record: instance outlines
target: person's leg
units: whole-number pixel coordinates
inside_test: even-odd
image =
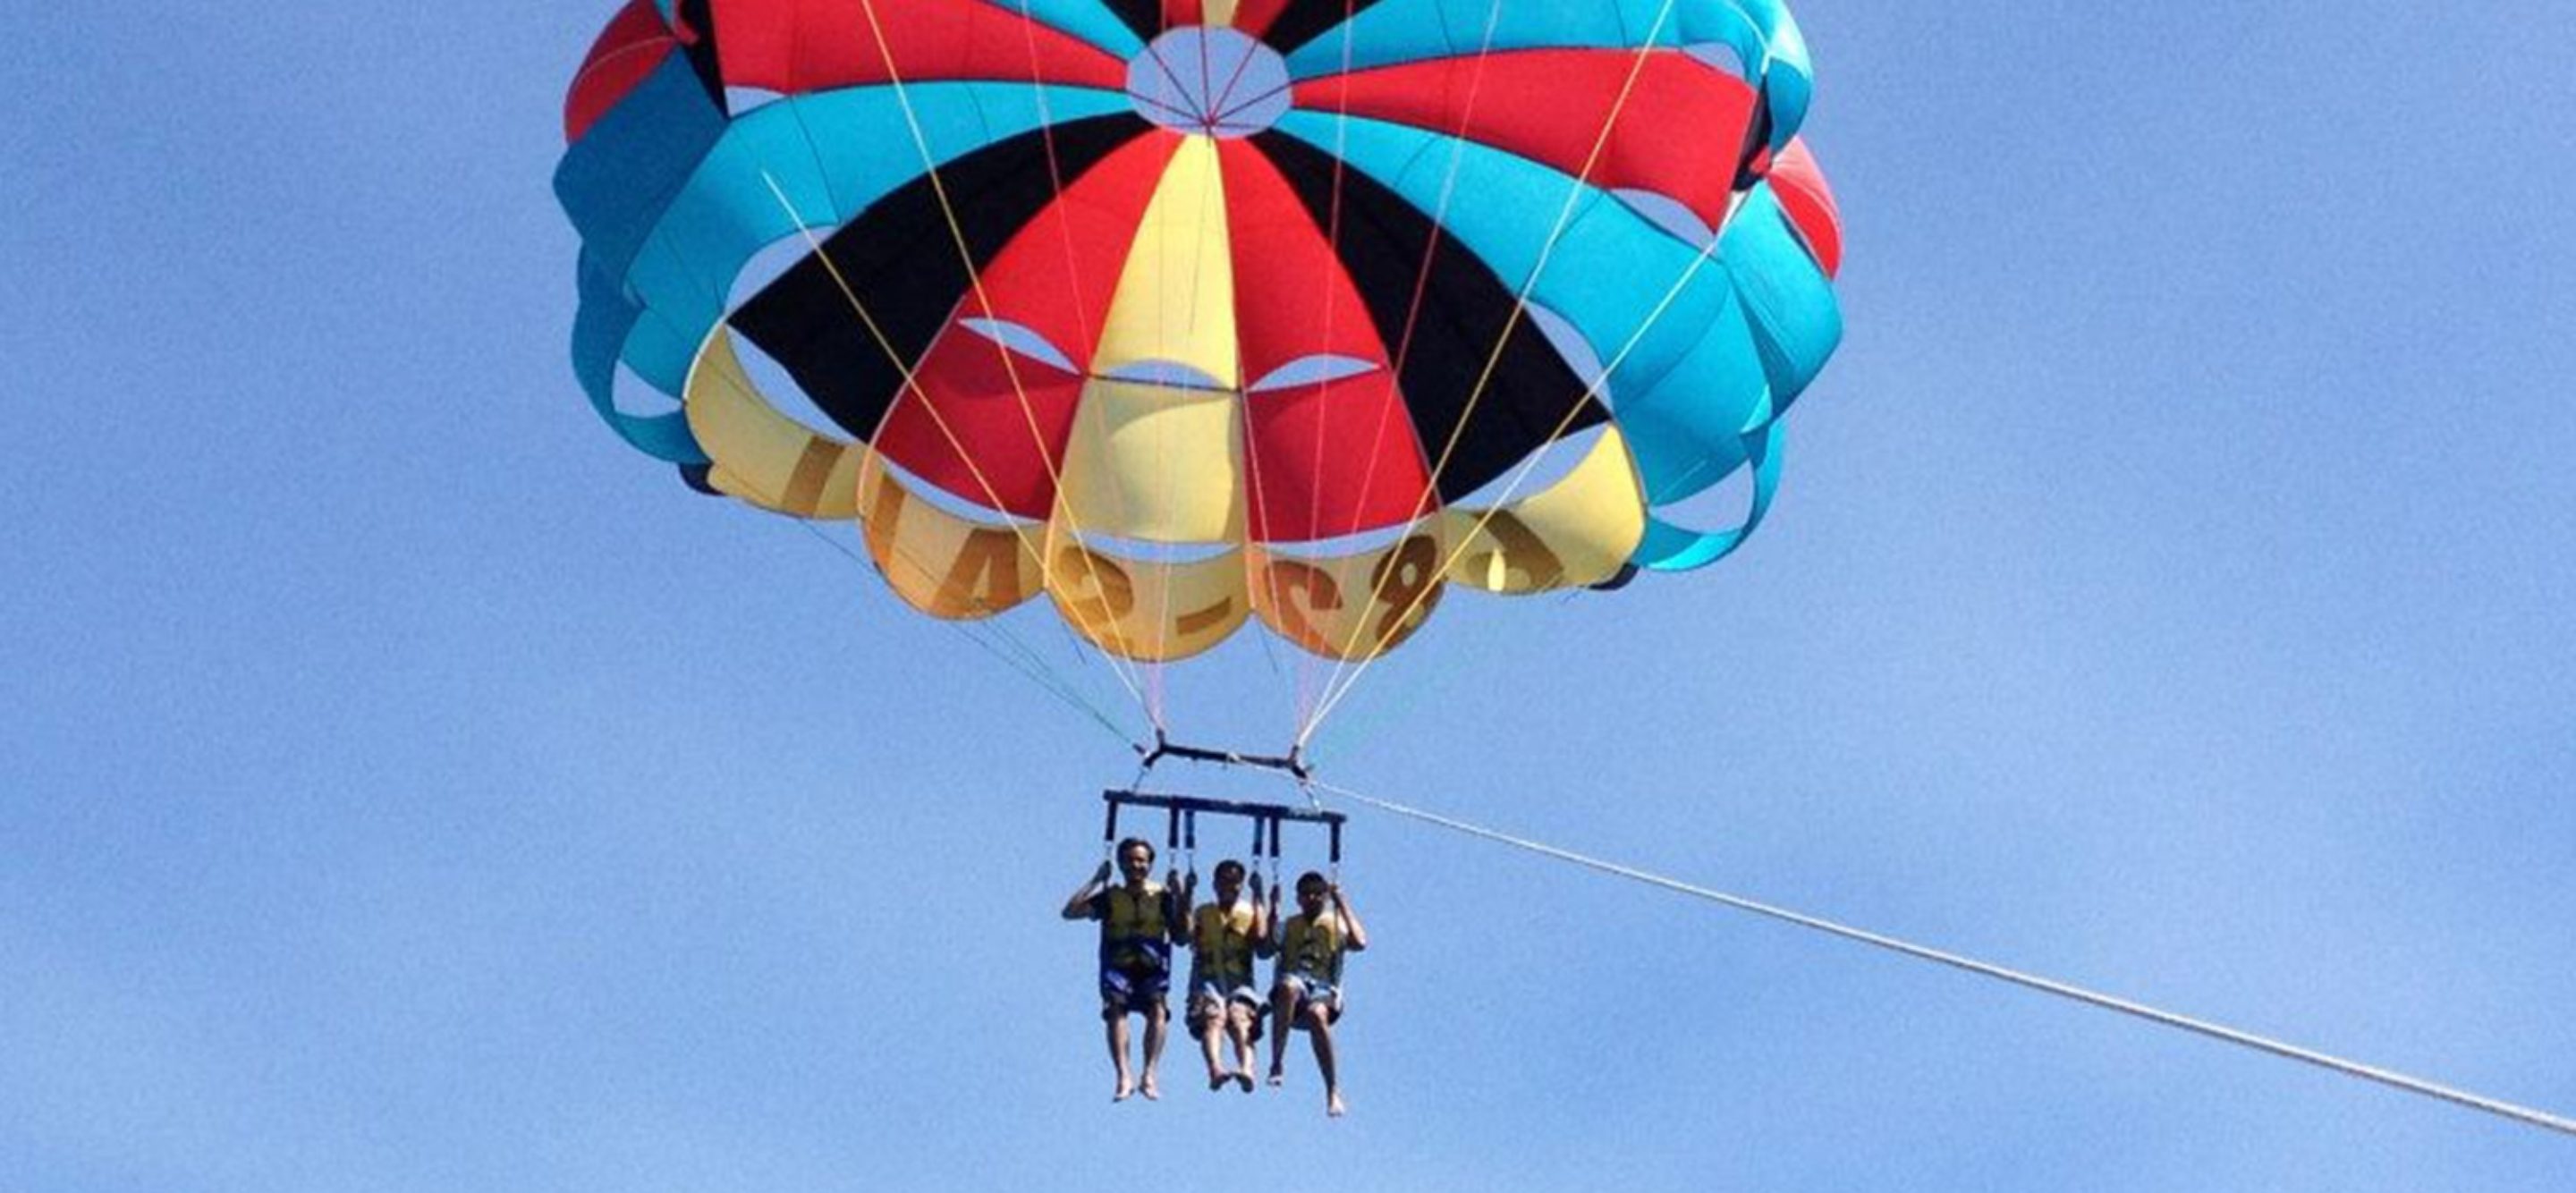
[[[1168,1006],[1157,1000],[1146,1009],[1146,1025],[1144,1045],[1145,1056],[1138,1091],[1149,1099],[1158,1099],[1157,1067],[1165,1045],[1168,1025]]]
[[[1254,1088],[1254,1064],[1256,1055],[1252,1037],[1252,1029],[1257,1009],[1241,1001],[1229,999],[1226,1004],[1224,1022],[1231,1041],[1236,1068],[1231,1075],[1246,1093]]]
[[[1210,1090],[1220,1089],[1233,1076],[1224,1066],[1220,1056],[1220,1039],[1226,1030],[1226,1012],[1222,1006],[1211,1006],[1203,995],[1193,995],[1192,1020],[1197,1026],[1197,1032],[1207,1068]]]
[[[1116,1076],[1114,1101],[1123,1101],[1134,1092],[1135,1087],[1128,1061],[1128,1029],[1124,1009],[1113,1005],[1104,1009],[1105,1034]]]
[[[1344,1114],[1345,1106],[1339,1091],[1331,1017],[1327,1003],[1319,998],[1306,1001],[1303,1013],[1312,1041],[1315,1056],[1325,1087],[1328,1116],[1338,1117]]]
[[[1296,1010],[1297,996],[1291,984],[1284,981],[1274,987],[1272,994],[1273,1032],[1268,1083],[1274,1087],[1284,1085],[1284,1052],[1287,1039],[1291,1032]]]

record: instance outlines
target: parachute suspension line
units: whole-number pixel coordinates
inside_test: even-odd
[[[1246,492],[1258,494],[1265,491],[1262,476],[1262,453],[1255,451],[1250,406],[1252,398],[1242,359],[1240,335],[1235,340],[1237,388],[1235,392],[1234,421],[1246,472]],[[1257,506],[1258,516],[1249,508],[1246,514],[1246,542],[1240,546],[1240,562],[1247,599],[1257,608],[1269,596],[1257,587],[1265,582],[1263,573],[1255,567],[1255,547],[1264,552],[1275,539],[1268,505],[1246,502]],[[1254,632],[1274,681],[1286,682],[1269,631]],[[1304,698],[1305,673],[1299,672],[1294,708],[1290,709],[1290,732],[1292,736],[1308,711]],[[1165,624],[1169,623],[1168,599],[1163,615]]]
[[[939,433],[962,462],[995,510],[1007,511],[995,487],[936,406],[921,390],[915,367],[896,350],[811,227],[769,171],[763,170],[761,177],[806,242],[813,258],[821,263],[863,327],[902,376],[899,397],[905,394],[915,397]],[[1108,660],[1112,674],[1153,721],[1153,712],[1138,687],[1107,651],[1099,654]],[[1043,575],[1044,543],[1033,543],[1025,526],[1015,518],[1006,523],[1021,546],[1040,558]]]
[[[804,237],[815,258],[820,261],[877,345],[902,375],[902,390],[922,399],[922,408],[997,511],[1003,507],[998,492],[935,405],[922,394],[913,366],[898,354],[814,233],[773,178],[764,171],[763,178]],[[1111,672],[1152,723],[1155,715],[1137,687],[1113,660],[1108,660]],[[1025,526],[1014,520],[1007,525],[1024,549],[1043,557],[1042,544],[1033,544]],[[1078,659],[1090,653],[1076,650]],[[1033,648],[1028,650],[1033,659],[1037,657]]]
[[[1529,298],[1551,259],[1581,202],[1591,174],[1606,149],[1608,141],[1672,15],[1677,0],[1661,0],[1656,17],[1643,39],[1585,158],[1568,187],[1566,197],[1530,269],[1516,289],[1513,306],[1436,460],[1430,465],[1430,483],[1416,511],[1417,520],[1425,515],[1441,478],[1491,382],[1503,354],[1526,311]],[[1326,695],[1297,740],[1302,746],[1385,651],[1378,650],[1361,660],[1345,679],[1343,664],[1337,664],[1326,685]],[[1471,532],[1449,556],[1389,625],[1400,627],[1416,616],[1449,568],[1464,554],[1464,546],[1475,538]],[[1608,375],[1607,368],[1570,406],[1549,439],[1552,443],[1579,414]],[[1442,207],[1444,213],[1463,151],[1465,123],[1464,119],[1453,146],[1449,177],[1444,181]],[[1372,586],[1370,605],[1383,601],[1387,584],[1398,569],[1389,568]],[[1484,45],[1479,50],[1479,67],[1491,53],[1492,20],[1498,19],[1500,0],[1496,0]],[[1427,249],[1414,300],[1418,312],[1429,270],[1431,250]],[[1368,625],[1364,620],[1356,623],[1340,654],[1346,657]],[[1496,501],[1478,521],[1476,531],[1480,533],[1506,502]],[[1680,291],[1678,286],[1656,310],[1659,315]],[[1415,323],[1409,314],[1404,340],[1409,344]],[[1538,458],[1535,451],[1520,475],[1525,477]],[[1431,245],[1437,245],[1436,221]]]
[[[1561,437],[1589,400],[1597,399],[1610,379],[1668,312],[1706,265],[1714,259],[1719,242],[1713,234],[1628,338],[1605,364],[1547,437],[1552,442]],[[1492,501],[1442,562],[1437,574],[1444,575],[1463,557],[1468,548],[1509,503],[1534,472],[1540,457],[1535,453],[1518,466],[1500,494]],[[1302,745],[1340,705],[1374,662],[1374,658],[1364,661],[1314,715],[1298,742]],[[1410,619],[1426,596],[1418,595],[1398,614],[1398,624]],[[1579,587],[1569,590],[1568,600],[1586,590]],[[1693,465],[1694,473],[1707,465],[1705,459]]]
[[[1789,910],[1531,840],[1319,781],[1315,786],[1351,802],[1469,836],[1803,928],[2165,1026],[2574,1137],[2576,1120],[2274,1040],[2244,1031]]]
[[[1039,23],[1031,11],[1032,0],[1018,0],[1025,42],[1029,53],[1032,92],[1039,119],[1038,127],[1055,195],[1061,201],[1065,187],[1058,147],[1052,131],[1056,122],[1053,116],[1036,33]],[[1070,220],[1057,220],[1066,261],[1066,277],[1070,280],[1077,327],[1091,327],[1086,296],[1083,290],[1076,246]]]
[[[1060,202],[1066,190],[1059,148],[1053,132],[1056,121],[1053,116],[1045,67],[1035,34],[1039,25],[1031,9],[1031,0],[1018,0],[1024,40],[1028,52],[1032,98],[1039,116],[1038,127],[1053,192]],[[1080,282],[1082,274],[1070,220],[1055,220],[1060,233],[1077,327],[1092,327],[1086,294]],[[1052,620],[1077,659],[1090,653],[1088,646],[1060,616]],[[1160,728],[1160,715],[1151,704],[1143,707],[1150,724]],[[1041,559],[1042,575],[1045,561]]]
[[[1412,668],[1405,682],[1390,689],[1385,703],[1372,706],[1363,701],[1352,714],[1339,718],[1328,749],[1318,749],[1320,738],[1303,743],[1306,756],[1320,764],[1324,759],[1349,757],[1405,722],[1420,709],[1454,693],[1461,678],[1480,673],[1481,658],[1464,650],[1445,654],[1445,641],[1426,643],[1410,661]],[[1577,586],[1571,592],[1587,591]]]
[[[1057,201],[1061,201],[1066,188],[1057,142],[1053,135],[1054,121],[1043,64],[1036,37],[1039,23],[1031,11],[1031,0],[1018,0],[1024,38],[1028,50],[1033,97],[1039,116],[1038,129],[1047,162],[1049,176]],[[1093,327],[1070,219],[1055,220],[1060,236],[1077,328]],[[1065,618],[1057,617],[1056,625],[1077,655],[1088,653],[1089,648]],[[1145,711],[1149,721],[1159,732],[1165,722],[1159,698],[1147,702]],[[1124,515],[1125,495],[1123,484],[1112,488]]]
[[[1274,684],[1285,684],[1288,678],[1281,669],[1277,649],[1271,641],[1273,635],[1265,630],[1259,630],[1253,635],[1259,643]],[[1292,709],[1292,719],[1289,729],[1292,740],[1297,727],[1301,725],[1307,709],[1302,704],[1302,675],[1298,681],[1298,705]],[[1247,578],[1258,579],[1249,576],[1250,570],[1247,566]]]
[[[1503,0],[1491,0],[1457,129],[1447,139],[1451,142],[1438,200],[1429,220],[1425,244],[1408,301],[1404,323],[1388,367],[1400,381],[1422,314],[1431,270],[1442,242],[1463,158],[1498,26]],[[1351,25],[1356,5],[1346,2],[1340,93],[1338,98],[1331,216],[1334,254],[1337,258],[1350,119],[1348,91],[1354,52]],[[1367,623],[1364,618],[1354,622],[1354,636],[1343,641],[1313,698],[1303,701],[1303,717],[1296,739],[1301,746],[1311,735],[1316,722],[1332,702],[1332,690],[1350,665],[1349,652]],[[1407,523],[1418,523],[1432,512],[1439,473],[1417,438],[1414,449],[1429,481]],[[1364,475],[1373,475],[1384,453],[1389,420],[1382,419],[1373,435]],[[1370,604],[1375,604],[1397,569],[1391,568],[1373,581]],[[1453,446],[1475,404],[1473,394],[1450,440]],[[1318,436],[1317,473],[1321,472],[1321,440]]]
[[[1344,0],[1343,19],[1339,22],[1340,68],[1336,74],[1335,139],[1326,223],[1327,261],[1340,262],[1346,165],[1344,159],[1348,141],[1350,79],[1355,50],[1355,32],[1351,25],[1357,14],[1357,0]],[[1301,648],[1291,654],[1295,674],[1295,703],[1291,737],[1306,723],[1317,703],[1322,662]],[[1340,286],[1326,286],[1320,343],[1335,344],[1334,332],[1339,314]],[[1328,434],[1314,434],[1307,476],[1323,476]],[[1225,112],[1219,119],[1260,103],[1294,86],[1294,79],[1287,79]],[[1309,508],[1305,525],[1311,529],[1321,523],[1322,486],[1309,485]],[[1267,589],[1266,573],[1255,581],[1265,587],[1254,598],[1268,603],[1278,594]],[[1376,450],[1373,446],[1369,467],[1373,470]],[[1267,650],[1269,633],[1261,635]],[[1318,419],[1326,417],[1319,406]]]
[[[1170,730],[1170,675],[1161,663],[1126,660],[1144,689],[1147,716],[1154,722],[1154,740],[1161,742]],[[1138,559],[1141,563],[1162,573],[1162,593],[1157,594],[1157,626],[1170,626],[1170,600],[1177,567],[1170,551],[1164,551],[1161,559]],[[1115,502],[1115,518],[1133,527],[1133,493],[1124,469],[1114,469],[1107,476],[1111,502]],[[1146,51],[1154,65],[1177,88],[1181,81],[1154,45],[1160,34],[1170,32],[1170,13],[1157,14],[1157,36],[1146,40]],[[1154,471],[1163,479],[1162,502],[1169,506],[1172,471],[1162,436],[1158,432],[1154,442]],[[1154,309],[1154,320],[1157,324],[1157,343],[1170,343],[1171,311],[1161,300],[1163,294],[1157,294],[1157,305]],[[1108,412],[1086,399],[1074,411],[1074,417],[1096,417],[1100,422],[1100,438],[1109,441]],[[1074,258],[1074,243],[1071,224],[1064,224],[1064,254],[1070,269]],[[1138,95],[1149,103],[1177,116],[1191,116],[1188,112],[1147,95]],[[1114,282],[1110,302],[1115,308],[1115,291],[1119,284]],[[1082,528],[1074,522],[1074,536],[1082,536]],[[1088,380],[1104,375],[1083,371]],[[1103,654],[1119,654],[1114,650],[1103,646]],[[1139,226],[1139,237],[1145,232]],[[1133,255],[1133,244],[1127,251]],[[1072,510],[1065,511],[1072,519]]]
[[[1133,744],[1132,737],[1041,657],[1033,647],[1021,640],[1000,620],[979,623],[943,620],[939,623],[947,626],[1061,702],[1095,722],[1120,741]],[[811,518],[790,518],[799,528],[858,568],[875,571],[875,565],[823,531]],[[779,495],[763,492],[741,477],[732,477],[733,482],[751,489],[756,496],[776,506]],[[922,563],[889,539],[889,549],[897,551],[910,564],[919,569]],[[976,631],[989,626],[990,638]],[[1004,642],[1019,653],[1004,650],[1000,644]]]
[[[940,624],[949,627],[1064,704],[1089,718],[1121,742],[1133,744],[1133,737],[1049,666],[1033,647],[1018,639],[1001,621],[986,622],[995,638],[988,639],[971,627],[978,623],[941,620]],[[872,569],[874,565],[822,531],[809,519],[793,519],[800,528],[856,565]],[[1018,652],[1016,657],[996,644],[996,640],[1009,644]],[[919,568],[921,564],[907,554],[906,561]]]
[[[1247,515],[1247,539],[1240,562],[1247,596],[1257,604],[1267,596],[1255,587],[1265,582],[1263,574],[1255,566],[1254,549],[1257,544],[1263,552],[1274,539],[1268,507],[1263,505],[1257,518]],[[1263,492],[1261,453],[1254,450],[1249,408],[1252,395],[1246,390],[1239,393],[1235,411],[1237,432],[1243,442],[1248,492]],[[1274,682],[1286,683],[1270,633],[1264,630],[1254,633]],[[1305,676],[1300,670],[1288,729],[1292,738],[1309,710],[1303,700]]]
[[[1592,171],[1596,167],[1674,9],[1676,0],[1662,0],[1654,23],[1650,27],[1583,162],[1568,187],[1566,198],[1531,268],[1516,290],[1514,305],[1474,384],[1457,426],[1453,428],[1433,470],[1435,481],[1444,471],[1491,381],[1509,340],[1527,310],[1528,299],[1550,262],[1581,202]]]
[[[1166,543],[1156,564],[1163,576],[1156,602],[1156,627],[1171,626],[1172,605],[1182,562],[1178,550]],[[1158,478],[1157,509],[1171,509],[1179,471],[1171,457],[1172,447],[1168,435],[1157,433],[1155,441],[1156,474]],[[1219,169],[1214,186],[1202,187],[1198,197],[1198,217],[1200,229],[1228,220],[1222,197],[1222,177]],[[1205,277],[1206,252],[1194,252],[1191,256],[1192,267],[1188,301],[1182,316],[1191,324],[1196,324]],[[1158,706],[1168,713],[1169,690],[1167,668],[1157,665],[1151,670]],[[1157,321],[1163,327],[1157,340],[1166,345],[1174,342],[1169,332],[1172,313],[1167,304],[1157,310]],[[1239,343],[1232,347],[1237,356],[1236,375],[1240,381]],[[1230,291],[1220,299],[1231,304],[1235,298]],[[1158,724],[1168,724],[1168,718],[1158,718]]]
[[[876,0],[861,0],[861,9],[877,47],[891,87],[925,171],[980,310],[986,319],[999,319],[940,172],[878,16]],[[1037,422],[1034,409],[1011,352],[997,347],[996,353],[1003,366],[1036,452],[1046,469],[1054,491],[1061,494],[1063,475]],[[1134,693],[1137,686],[1132,676],[1123,673],[1130,663],[1114,650],[1101,650]],[[1054,563],[1050,551],[1037,551],[1042,581],[1051,591]],[[1077,544],[1086,536],[1069,504],[1058,505]],[[1159,730],[1163,724],[1158,711],[1149,704],[1146,711]],[[963,461],[968,457],[962,445],[953,446]],[[1003,509],[996,496],[995,509]]]
[[[1133,735],[1116,724],[1107,712],[1085,696],[1069,677],[1046,662],[1044,656],[1032,645],[1023,640],[1001,619],[973,622],[938,619],[940,623],[969,640],[1049,694],[1089,718],[1122,742],[1133,744]],[[874,571],[876,565],[825,533],[810,519],[793,519],[800,528],[856,566]],[[914,568],[928,571],[920,559],[891,542],[888,547]]]

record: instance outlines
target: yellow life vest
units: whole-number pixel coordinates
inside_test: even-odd
[[[1102,958],[1104,965],[1124,969],[1151,967],[1161,971],[1169,968],[1167,903],[1163,886],[1148,880],[1141,894],[1130,892],[1123,884],[1105,890],[1100,907]]]
[[[1194,916],[1191,941],[1195,956],[1193,971],[1211,978],[1230,978],[1237,984],[1251,984],[1255,908],[1249,899],[1239,899],[1230,907],[1213,903],[1198,908]]]
[[[1288,918],[1282,926],[1280,964],[1282,973],[1306,974],[1336,984],[1340,983],[1345,944],[1338,915],[1327,914],[1311,919],[1301,914]]]

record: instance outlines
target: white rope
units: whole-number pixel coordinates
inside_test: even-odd
[[[2576,1121],[2377,1067],[2366,1065],[2063,983],[1780,908],[1526,839],[1317,781],[1313,787],[1383,811],[1594,870],[1864,944],[2238,1045],[2574,1137]]]

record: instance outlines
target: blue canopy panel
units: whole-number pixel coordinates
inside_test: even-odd
[[[762,248],[790,236],[846,222],[892,191],[959,156],[1049,124],[1128,110],[1124,94],[1058,85],[1041,91],[1019,82],[932,82],[851,88],[778,99],[726,123],[684,61],[675,57],[570,148],[556,176],[557,194],[585,242],[573,347],[576,375],[601,415],[639,450],[678,464],[705,462],[677,413],[643,418],[618,412],[612,400],[616,367],[621,360],[654,389],[676,396],[706,335],[723,316],[734,278]],[[874,142],[833,133],[855,128],[919,128],[922,149],[889,153]]]
[[[1746,525],[1707,535],[1667,525],[1651,533],[1636,562],[1656,568],[1695,567],[1713,561],[1742,540],[1769,502],[1779,471],[1774,421],[1840,340],[1840,314],[1826,278],[1764,182],[1747,192],[1714,246],[1697,245],[1608,192],[1525,157],[1425,130],[1379,121],[1303,111],[1282,119],[1278,130],[1342,159],[1427,214],[1503,279],[1570,325],[1607,369],[1604,395],[1628,438],[1650,505],[1670,504],[1708,490],[1749,461],[1755,462],[1756,506]]]
[[[644,306],[629,295],[624,279],[638,251],[675,195],[723,133],[726,122],[683,57],[674,55],[599,119],[566,152],[555,173],[555,192],[583,241],[577,282],[580,304],[575,317],[572,350],[575,373],[591,403],[609,425],[641,451],[676,464],[706,462],[678,413],[639,418],[617,411],[613,398],[615,364],[642,315]]]

